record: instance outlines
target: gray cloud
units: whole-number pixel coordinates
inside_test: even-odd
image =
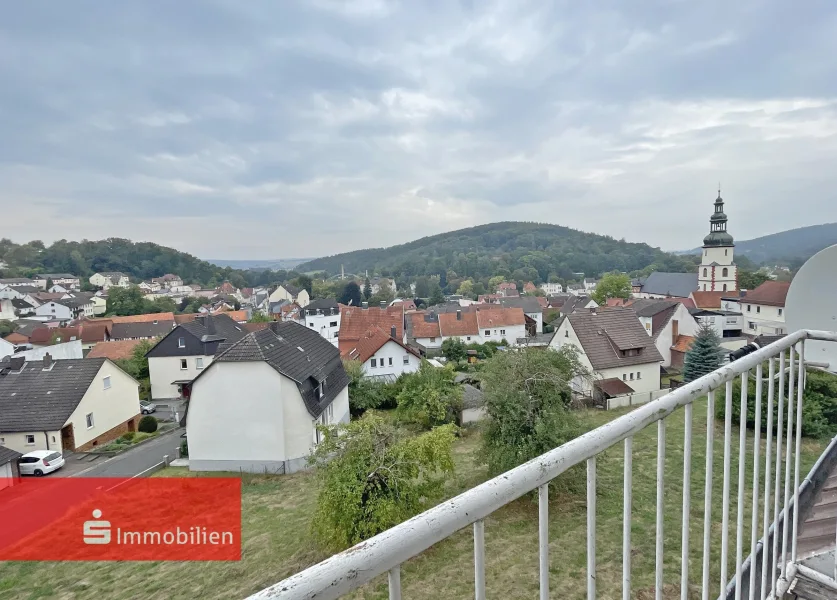
[[[579,3],[506,0],[414,3],[380,0],[286,2],[215,0],[96,2],[57,3],[48,12],[26,2],[7,9],[0,24],[0,212],[5,216],[0,234],[19,240],[122,236],[165,243],[203,256],[268,257],[330,254],[344,250],[397,243],[433,233],[500,220],[542,220],[675,249],[696,245],[704,235],[717,181],[722,181],[734,236],[743,239],[791,227],[837,220],[834,163],[837,153],[837,11],[826,1],[798,6],[772,0],[733,3],[660,1]]]

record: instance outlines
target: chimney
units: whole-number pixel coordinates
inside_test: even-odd
[[[397,339],[397,329],[395,325],[392,325],[391,328],[391,338],[396,339]]]
[[[386,302],[384,301],[380,301],[380,307],[381,309],[385,309],[386,307]]]
[[[52,357],[50,353],[46,353],[43,358],[43,367],[44,369],[48,369],[51,367],[52,363]]]
[[[461,310],[457,310],[456,313],[456,319],[459,321],[461,321],[462,317],[462,312]]]
[[[676,343],[679,336],[679,324],[677,319],[673,319],[672,322],[672,339],[674,343]]]
[[[590,307],[590,314],[595,315],[597,314],[597,310],[596,307]]]
[[[366,301],[362,302],[362,307],[363,309],[367,309],[368,307],[368,302],[364,302]]]

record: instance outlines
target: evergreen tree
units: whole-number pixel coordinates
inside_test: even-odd
[[[372,295],[372,289],[370,281],[368,277],[367,277],[364,284],[363,293],[365,299],[368,300]]]
[[[362,301],[361,298],[361,291],[359,286],[356,282],[350,281],[345,286],[338,299],[338,302],[342,304],[354,306],[360,306]]]
[[[686,354],[684,362],[684,381],[690,382],[719,368],[723,362],[723,351],[720,346],[720,339],[714,330],[710,326],[703,324],[700,328],[691,347]]]
[[[441,304],[445,302],[445,297],[442,291],[441,286],[437,283],[432,283],[431,286],[431,293],[428,302],[429,305],[434,305]]]

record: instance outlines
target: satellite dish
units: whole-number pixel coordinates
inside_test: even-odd
[[[792,281],[786,299],[785,315],[788,333],[804,329],[811,329],[837,332],[837,244],[822,250],[806,261]],[[837,344],[829,342],[805,341],[805,360],[828,364],[827,369],[832,372],[837,372]]]

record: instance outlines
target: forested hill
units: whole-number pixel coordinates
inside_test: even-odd
[[[7,239],[0,240],[0,262],[7,263],[0,271],[2,277],[27,277],[39,273],[69,273],[86,278],[96,272],[119,271],[137,280],[161,276],[167,273],[173,273],[182,277],[185,282],[215,287],[227,279],[237,287],[269,282],[275,275],[241,271],[217,266],[180,251],[148,242],[133,242],[125,239],[111,238],[104,240],[75,242],[60,240],[47,247],[40,240],[18,245]],[[265,282],[254,281],[259,278],[268,278]]]
[[[645,269],[652,265],[658,270],[684,272],[695,270],[695,258],[687,256],[676,256],[642,243],[631,243],[555,225],[524,222],[502,222],[464,229],[424,238],[392,247],[361,250],[313,260],[299,265],[296,270],[302,272],[326,271],[331,274],[339,273],[342,265],[347,273],[377,272],[389,276],[407,276],[428,275],[451,270],[461,277],[486,277],[501,275],[521,280],[546,281],[551,275],[570,280],[575,272],[584,272],[588,277],[614,270],[630,272]]]
[[[806,260],[821,250],[837,243],[837,223],[828,223],[789,230],[745,241],[736,242],[736,255],[743,255],[757,263],[787,263],[793,266],[801,265]]]

